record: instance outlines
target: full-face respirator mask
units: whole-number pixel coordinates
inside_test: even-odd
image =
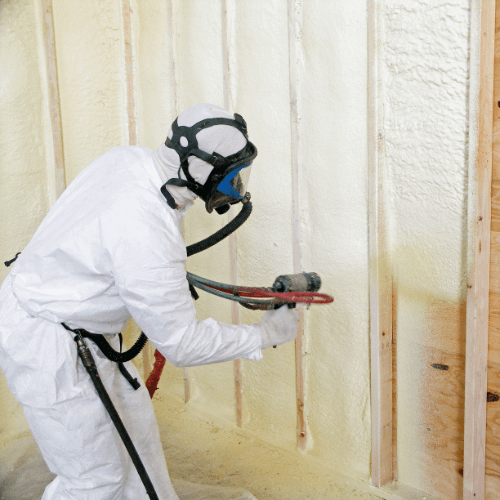
[[[176,208],[176,204],[167,187],[169,185],[181,187],[186,187],[204,201],[206,210],[209,214],[214,210],[221,215],[229,210],[230,205],[245,201],[250,195],[246,192],[252,163],[257,154],[257,149],[248,139],[246,122],[240,114],[234,114],[234,119],[222,118],[209,118],[201,121],[189,127],[179,126],[176,119],[172,125],[172,137],[166,139],[165,145],[178,153],[180,160],[180,165],[177,178],[170,179],[162,186],[161,190],[171,208]],[[234,127],[241,132],[247,142],[244,148],[232,155],[224,157],[215,152],[211,154],[199,149],[198,142],[196,136],[200,131],[215,125],[226,125]],[[188,160],[189,156],[195,156],[208,163],[214,167],[203,186],[190,175]],[[186,179],[180,178],[182,171]]]

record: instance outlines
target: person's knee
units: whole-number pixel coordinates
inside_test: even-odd
[[[102,466],[88,469],[85,474],[79,477],[66,477],[58,476],[54,482],[54,488],[46,488],[50,494],[47,498],[44,495],[43,500],[61,500],[70,498],[77,500],[86,500],[90,498],[117,500],[124,498],[126,483],[126,469],[119,464],[109,464],[109,466]]]
[[[87,475],[90,481],[90,491],[94,491],[99,493],[96,498],[122,499],[125,487],[127,475],[127,469],[126,464],[119,461],[114,463],[110,463],[88,471],[86,475]]]

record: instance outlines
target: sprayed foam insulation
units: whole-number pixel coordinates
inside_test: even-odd
[[[168,7],[168,2],[158,2],[154,0],[131,0],[131,28],[132,32],[135,99],[136,105],[135,113],[137,121],[138,137],[138,144],[144,146],[155,149],[165,140],[172,121],[172,116],[176,116],[174,66],[172,59],[171,18],[171,13]],[[167,380],[171,391],[177,395],[183,394],[183,371],[166,362],[161,379]],[[131,321],[128,328],[129,332],[128,341],[132,342],[137,338],[140,332],[135,322]],[[143,374],[144,367],[143,362],[143,352],[135,364]],[[151,362],[154,362],[153,350],[149,345],[145,348],[150,350]]]
[[[224,106],[223,76],[222,35],[222,8],[220,0],[210,2],[195,2],[185,9],[180,1],[172,4],[173,26],[173,50],[175,61],[176,94],[177,98],[176,106],[179,111],[199,102],[209,102],[219,106]],[[188,373],[191,390],[191,404],[228,420],[235,421],[236,415],[234,397],[234,374],[232,361],[208,366],[189,368]],[[227,239],[216,246],[189,259],[187,269],[194,274],[226,283],[230,282],[229,255],[229,240]],[[208,216],[202,201],[190,209],[185,218],[183,235],[187,245],[201,240],[218,230],[229,221],[229,214]],[[231,304],[226,301],[222,301],[214,296],[201,292],[196,305],[198,319],[212,317],[219,321],[231,323]]]
[[[290,117],[288,61],[288,30],[286,2],[259,2],[257,8],[247,3],[228,2],[229,78],[234,109],[241,113],[247,121],[251,139],[257,146],[259,154],[252,167],[252,174],[248,188],[252,195],[254,211],[247,223],[237,232],[238,283],[271,287],[276,275],[293,272],[292,247],[292,215],[290,153]],[[296,447],[295,359],[292,344],[264,351],[261,363],[242,361],[243,385],[243,428],[269,442],[289,448]],[[240,309],[240,322],[247,323],[258,321],[263,314]]]
[[[442,0],[433,2],[419,1],[412,2],[394,1],[383,5],[384,38],[382,46],[385,114],[384,135],[387,162],[390,173],[390,201],[392,249],[395,287],[398,383],[398,476],[400,481],[443,498],[459,498],[463,482],[460,473],[463,450],[461,446],[463,427],[455,424],[463,418],[463,381],[460,375],[451,379],[453,371],[440,371],[430,368],[438,378],[434,383],[428,383],[427,370],[431,364],[458,364],[464,369],[464,325],[448,320],[465,307],[466,283],[468,126],[470,13],[470,2],[466,0]]]
[[[41,10],[37,4],[27,0],[0,2],[0,58],[3,62],[0,74],[0,105],[2,112],[0,123],[0,149],[1,153],[0,170],[0,212],[2,216],[2,226],[0,242],[0,280],[9,273],[2,261],[10,260],[27,244],[53,202],[55,190],[54,160],[52,144],[52,135],[48,109],[48,92],[42,35]],[[0,374],[0,399],[2,408],[0,422],[0,442],[27,430],[27,425],[22,415],[22,410],[9,392],[4,377]]]
[[[85,166],[114,146],[126,144],[128,132],[126,97],[126,89],[121,2],[92,0],[81,2],[70,2],[63,0],[52,0],[54,20],[55,41],[59,87],[64,150],[64,160],[67,185],[71,182]]]
[[[301,28],[292,42],[297,49],[298,172],[292,172],[288,1],[160,2],[131,0],[135,113],[139,144],[155,148],[162,142],[176,113],[198,101],[228,106],[246,117],[251,138],[259,150],[249,185],[255,213],[237,233],[238,284],[270,286],[277,275],[293,272],[294,252],[299,252],[303,270],[319,272],[325,291],[335,296],[334,305],[305,311],[304,373],[306,386],[307,457],[367,482],[370,474],[369,279],[368,280],[367,33],[366,1],[297,2],[294,15],[302,15]],[[441,443],[438,429],[426,424],[432,414],[457,421],[463,389],[458,368],[463,354],[463,303],[465,297],[469,1],[398,1],[383,3],[384,144],[390,173],[390,238],[394,265],[399,380],[398,380],[398,471],[400,482],[449,498],[461,488],[455,466],[458,449],[451,449],[448,462],[438,453]],[[0,1],[2,250],[6,260],[22,250],[54,200],[54,159],[47,93],[41,0]],[[117,0],[89,0],[87,3],[52,0],[66,178],[68,184],[89,162],[115,145],[128,144],[127,88],[126,88],[122,3]],[[261,363],[243,361],[243,433],[290,451],[296,448],[295,352],[292,344],[266,350]],[[233,363],[188,369],[192,399],[184,408],[196,415],[205,415],[220,425],[236,426]],[[188,261],[189,271],[217,280],[230,282],[228,241]],[[206,214],[201,202],[187,213],[183,232],[187,244],[200,240],[226,224],[228,217]],[[19,407],[1,383],[0,443],[27,430]],[[183,398],[183,370],[166,365],[157,401]],[[231,322],[231,305],[204,293],[196,305],[200,319],[210,316]],[[447,379],[453,400],[446,402],[448,410],[440,414],[440,402],[433,399],[429,387],[446,394],[443,373],[454,377]],[[298,175],[298,225],[293,226],[292,176]],[[442,493],[432,478],[433,471],[445,464],[443,485],[450,490]],[[452,424],[441,427],[443,435],[455,448],[458,431]],[[257,322],[262,314],[240,309],[241,322]],[[299,235],[300,248],[293,248],[294,231]],[[449,370],[436,370],[431,364],[447,364]],[[226,64],[228,68],[228,88],[223,83]],[[431,435],[440,446],[430,450]]]
[[[138,123],[138,141],[140,145],[156,149],[166,138],[172,120],[172,116],[176,116],[175,103],[173,64],[171,60],[172,40],[168,35],[171,29],[169,15],[168,2],[159,2],[155,0],[137,0],[131,2],[132,16],[132,28],[134,65],[134,76],[136,87],[136,112]]]
[[[311,454],[346,470],[349,474],[368,479],[370,472],[370,396],[368,322],[369,283],[368,268],[367,200],[368,184],[366,116],[367,46],[361,40],[367,40],[365,2],[357,1],[315,5],[304,4],[303,42],[304,46],[303,105],[299,187],[300,191],[303,267],[320,273],[326,289],[335,296],[334,307],[312,309],[306,314],[307,388],[308,420],[314,444]],[[316,99],[305,99],[313,91]]]

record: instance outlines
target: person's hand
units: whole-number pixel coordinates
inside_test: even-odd
[[[279,309],[266,311],[260,322],[256,324],[260,329],[262,340],[262,350],[269,347],[282,344],[288,341],[294,340],[297,336],[299,313],[296,309],[291,309],[286,304]]]

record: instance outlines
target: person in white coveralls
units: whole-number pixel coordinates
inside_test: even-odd
[[[156,150],[137,146],[115,147],[86,167],[68,187],[48,213],[30,242],[15,262],[0,291],[0,367],[12,392],[20,404],[46,463],[56,477],[45,489],[43,500],[139,500],[148,498],[145,488],[88,374],[78,356],[73,334],[64,327],[105,335],[109,344],[119,351],[119,334],[132,316],[156,349],[173,365],[187,367],[242,358],[260,361],[262,349],[293,340],[297,331],[297,317],[295,311],[286,307],[266,312],[259,323],[252,325],[232,325],[218,322],[213,319],[197,320],[185,272],[186,247],[181,235],[181,220],[198,195],[202,198],[208,211],[223,211],[243,194],[256,150],[247,137],[246,124],[240,115],[233,115],[214,105],[200,104],[188,108],[174,121],[166,142]],[[169,500],[178,498],[170,483],[150,396],[132,363],[124,363],[131,378],[139,379],[140,388],[134,388],[115,362],[108,360],[92,340],[86,339],[101,378],[119,413],[159,498]]]

